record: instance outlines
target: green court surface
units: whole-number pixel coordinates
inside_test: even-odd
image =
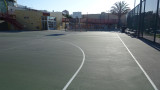
[[[28,32],[0,32],[0,90],[60,90],[64,89],[71,90],[153,90],[159,88],[159,74],[158,69],[153,69],[158,67],[157,63],[154,65],[155,61],[160,57],[159,55],[160,53],[142,42],[136,39],[120,33],[116,32],[76,32],[54,31],[32,31]],[[154,63],[150,62],[148,65],[146,54],[137,54],[136,52],[140,52],[147,49],[144,48],[147,48],[156,55],[153,59]],[[136,62],[135,58],[143,69],[143,71]],[[147,74],[150,77],[146,77]],[[141,46],[136,46],[139,44]],[[146,76],[144,73],[145,70]]]

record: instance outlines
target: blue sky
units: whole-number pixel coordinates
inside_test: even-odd
[[[57,11],[62,11],[66,9],[67,10],[71,13],[70,14],[73,12],[80,11],[84,14],[89,13],[96,13],[94,14],[98,13],[105,12],[108,10],[110,10],[111,6],[116,2],[120,0],[17,0],[18,4],[24,5],[32,8],[40,10]],[[134,0],[122,0],[127,2],[132,9],[134,5]]]

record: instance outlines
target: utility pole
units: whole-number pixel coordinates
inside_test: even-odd
[[[108,23],[109,21],[109,12],[108,14]]]
[[[67,27],[66,24],[66,17],[65,19],[65,32]]]
[[[141,27],[142,27],[141,22],[142,18],[141,20],[142,16],[142,12],[141,14],[142,8],[142,0],[140,0],[140,9],[139,14],[140,12],[139,18],[139,22],[138,35],[137,34],[138,38],[140,37]]]
[[[158,23],[159,11],[159,0],[156,2],[158,3],[157,8],[156,21],[154,34],[154,44],[156,42],[156,38],[157,30]]]
[[[77,18],[75,18],[75,30],[76,32],[76,28]]]
[[[88,28],[88,11],[87,13],[87,30]]]
[[[107,27],[109,30],[109,10],[107,10],[107,14],[108,18],[107,16],[107,21],[108,27]]]
[[[100,22],[99,31],[101,31],[102,23],[102,14],[101,12],[100,18]]]

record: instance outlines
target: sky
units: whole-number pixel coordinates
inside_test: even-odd
[[[24,5],[30,7],[34,9],[41,10],[54,11],[52,10],[57,11],[63,12],[61,11],[66,10],[68,10],[71,15],[72,13],[73,12],[78,12],[78,11],[83,13],[84,14],[97,14],[102,12],[106,12],[109,11],[115,2],[119,1],[121,0],[17,0],[17,3],[21,5]],[[134,6],[134,0],[122,0],[128,3],[130,8],[132,9]]]

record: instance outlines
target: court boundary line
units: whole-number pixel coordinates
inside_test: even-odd
[[[157,90],[158,90],[158,89],[152,80],[143,68],[135,57],[132,53],[124,42],[118,34],[117,32],[116,34],[120,40],[127,50],[137,64],[144,74],[151,84],[154,89]]]
[[[68,43],[76,47],[81,51],[83,55],[83,59],[82,62],[80,66],[74,74],[67,83],[62,90],[66,90],[75,78],[78,74],[83,66],[85,61],[85,57],[86,57],[84,52],[82,48],[77,45],[70,42],[62,41]]]

